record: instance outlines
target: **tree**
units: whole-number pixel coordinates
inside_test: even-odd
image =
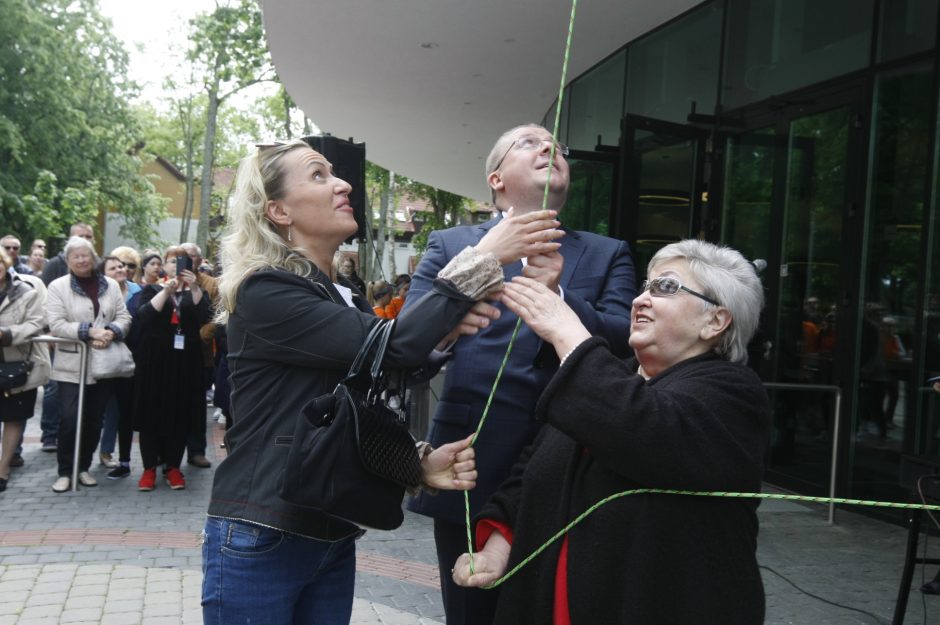
[[[427,246],[427,241],[431,232],[458,224],[461,217],[465,215],[469,207],[469,201],[464,197],[409,179],[404,179],[402,185],[404,194],[417,198],[424,199],[433,210],[432,214],[425,217],[420,229],[412,239],[412,244],[420,257]]]
[[[207,95],[200,93],[185,93],[184,89],[176,88],[175,92],[180,94],[168,101],[169,109],[161,112],[149,105],[138,106],[136,111],[144,128],[145,145],[144,150],[149,153],[166,159],[183,173],[186,187],[184,208],[181,217],[180,242],[190,240],[190,228],[194,207],[194,191],[197,180],[195,173],[197,166],[197,148],[204,142],[207,101]],[[247,152],[247,145],[262,133],[259,129],[259,116],[252,110],[242,110],[229,106],[221,106],[217,116],[217,131],[214,149],[215,168],[236,168],[240,160]]]
[[[125,218],[120,232],[143,246],[154,241],[153,223],[165,217],[162,199],[156,195],[152,185],[140,173],[140,128],[127,103],[137,93],[137,86],[127,78],[127,53],[111,32],[110,22],[99,13],[96,0],[0,0],[0,38],[4,43],[0,50],[0,201],[5,230],[14,232],[24,240],[40,237],[52,238],[65,233],[74,220],[94,221],[99,213],[113,207]]]
[[[205,246],[208,234],[212,187],[212,172],[215,159],[215,146],[219,109],[226,99],[252,85],[272,80],[274,73],[265,41],[260,8],[253,0],[240,0],[236,6],[218,6],[213,12],[201,15],[192,20],[192,46],[187,57],[198,67],[207,98],[206,119],[202,158],[202,182],[200,198],[200,216],[197,231],[197,244]]]

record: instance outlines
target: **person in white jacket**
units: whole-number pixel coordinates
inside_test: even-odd
[[[120,288],[114,280],[98,273],[95,267],[95,252],[90,242],[80,237],[71,237],[64,250],[69,273],[49,283],[46,313],[51,333],[55,336],[83,341],[92,349],[106,349],[114,342],[122,342],[130,327],[131,317],[126,308]],[[81,350],[77,344],[60,344],[57,348],[51,378],[59,383],[59,395],[61,414],[57,455],[59,476],[52,487],[55,492],[69,491],[74,454],[78,452],[79,468],[78,482],[87,487],[98,485],[89,470],[93,453],[98,444],[103,410],[109,396],[110,384],[108,380],[96,380],[92,374],[90,365],[86,370],[81,444],[79,450],[75,449]]]
[[[41,280],[33,276],[21,276],[10,269],[15,261],[4,251],[0,249],[0,348],[4,363],[31,362],[32,366],[24,383],[14,387],[0,389],[0,421],[2,425],[2,449],[0,453],[0,492],[6,490],[10,474],[11,461],[15,455],[28,419],[32,417],[37,395],[37,388],[48,380],[50,364],[48,350],[45,344],[33,344],[30,339],[40,333],[45,325],[44,306],[46,298],[46,290]]]

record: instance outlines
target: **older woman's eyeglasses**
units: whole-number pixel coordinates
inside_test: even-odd
[[[555,152],[567,157],[570,152],[569,148],[564,144],[556,142],[551,137],[542,137],[535,135],[524,135],[513,141],[493,168],[494,170],[498,169],[514,146],[525,151],[540,149],[543,144],[547,142],[550,146],[553,142],[555,143]]]
[[[641,288],[641,293],[649,290],[651,295],[655,297],[670,297],[675,295],[681,290],[693,295],[715,306],[721,306],[717,301],[701,293],[682,285],[678,279],[666,276],[644,281]]]

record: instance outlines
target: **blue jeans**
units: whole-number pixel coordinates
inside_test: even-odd
[[[113,454],[118,430],[119,409],[116,395],[113,394],[106,405],[102,421],[102,429],[100,443],[100,453]]]
[[[203,582],[202,601],[204,625],[232,625],[241,623],[253,625],[348,625],[351,617],[355,574],[355,536],[333,542],[311,539],[247,523],[208,516],[205,528],[203,551]]]

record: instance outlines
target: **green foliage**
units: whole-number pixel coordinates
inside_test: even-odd
[[[427,201],[433,212],[425,217],[420,229],[411,240],[419,257],[427,247],[427,241],[431,232],[456,225],[462,216],[466,216],[469,206],[469,201],[464,197],[406,178],[402,178],[399,184],[404,194]]]
[[[121,233],[144,246],[154,238],[152,224],[163,216],[162,203],[147,180],[140,175],[136,147],[141,140],[140,128],[127,103],[137,92],[137,86],[127,79],[127,53],[111,32],[110,22],[99,13],[96,0],[0,0],[0,42],[0,136],[0,202],[3,208],[4,228],[27,240],[38,236],[53,240],[65,234],[79,214],[92,223],[99,212],[114,208],[126,218]]]
[[[220,105],[230,96],[255,84],[272,80],[275,76],[265,39],[260,8],[254,0],[240,0],[235,6],[217,6],[214,11],[198,16],[191,21],[191,48],[186,56],[193,64],[207,97],[206,119],[201,166],[201,172],[212,172],[215,162],[215,145]],[[205,247],[208,237],[212,184],[211,175],[204,175],[199,204],[200,216],[196,239],[198,245]]]

